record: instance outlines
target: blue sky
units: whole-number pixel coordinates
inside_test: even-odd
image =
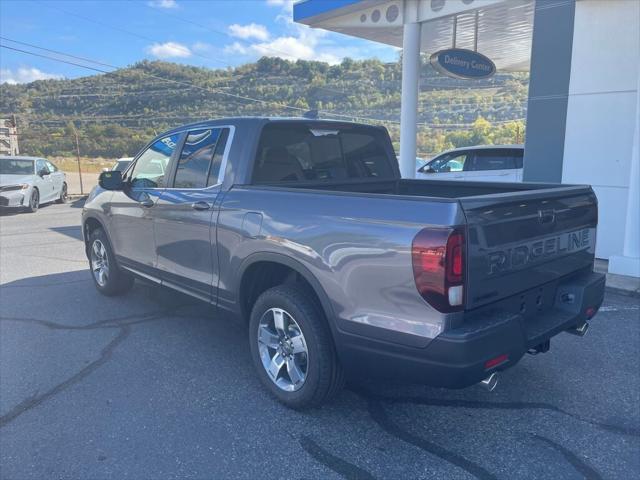
[[[6,39],[20,41],[92,59],[114,66],[126,66],[142,59],[158,59],[211,68],[225,68],[253,61],[262,56],[278,56],[291,59],[321,60],[336,64],[346,56],[356,59],[376,57],[384,61],[397,60],[397,51],[391,47],[307,27],[291,22],[292,0],[10,0],[0,0],[0,33],[4,45],[31,51],[39,50],[14,43]],[[0,82],[21,83],[47,78],[73,78],[93,74],[85,69],[0,48]]]

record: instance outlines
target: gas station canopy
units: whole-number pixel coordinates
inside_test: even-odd
[[[454,47],[478,51],[491,59],[500,71],[528,71],[529,67],[535,2],[531,0],[375,0],[306,0],[294,5],[294,20],[300,23],[401,48],[403,44],[403,26],[407,23],[422,23],[420,49],[422,53],[431,54],[437,51]]]

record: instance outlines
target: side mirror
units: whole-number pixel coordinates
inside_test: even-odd
[[[122,172],[118,171],[107,171],[100,174],[98,182],[101,188],[107,190],[111,190],[115,191],[119,190],[123,190],[124,186],[124,182],[122,176]]]
[[[49,170],[45,168],[42,168],[38,173],[39,176],[43,177],[50,174]]]
[[[436,170],[432,167],[431,166],[427,167],[424,171],[426,173],[436,173]]]

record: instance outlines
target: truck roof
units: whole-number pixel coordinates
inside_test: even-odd
[[[231,125],[236,126],[241,124],[245,125],[284,122],[297,122],[311,124],[315,123],[325,125],[328,123],[339,125],[355,125],[376,128],[381,128],[380,126],[348,121],[327,119],[311,119],[303,117],[278,117],[256,116],[243,116],[239,117],[227,117],[216,119],[205,120],[179,126],[163,133],[163,135],[175,133],[199,127],[210,127],[224,125]]]

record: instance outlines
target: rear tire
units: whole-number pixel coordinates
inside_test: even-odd
[[[303,409],[320,406],[335,396],[344,386],[344,376],[336,354],[330,330],[324,315],[307,291],[296,285],[281,285],[272,288],[261,294],[253,306],[250,322],[250,345],[253,362],[263,384],[278,400],[290,408]]]
[[[38,210],[39,206],[39,192],[37,188],[33,188],[32,191],[28,206],[26,208],[29,213],[34,213]]]
[[[67,182],[63,183],[60,195],[56,203],[63,204],[67,203],[68,197],[68,188],[66,183]]]
[[[88,252],[91,274],[95,285],[98,291],[104,295],[109,296],[114,296],[122,294],[130,290],[134,283],[134,278],[119,268],[114,254],[106,234],[101,228],[97,228],[89,235],[89,248]]]

